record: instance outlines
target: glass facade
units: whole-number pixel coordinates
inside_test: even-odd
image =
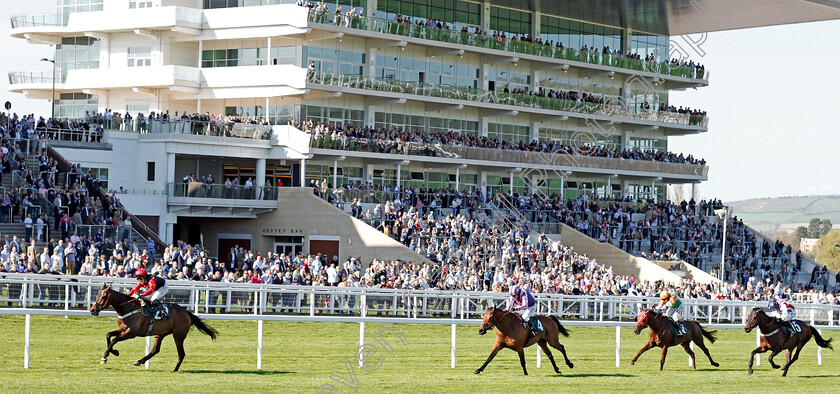
[[[347,124],[358,125],[364,125],[365,114],[365,110],[359,110],[340,108],[315,106],[311,105],[302,106],[301,113],[305,114],[304,119],[316,122],[326,123],[335,126],[339,126]]]
[[[297,0],[203,0],[203,9],[229,8],[270,5],[283,4],[295,4]],[[365,0],[328,0],[324,2],[330,10],[335,10],[338,5],[345,7],[345,10],[354,7],[365,7]]]
[[[100,40],[88,37],[66,37],[62,39],[62,44],[56,46],[56,68],[61,81],[65,81],[68,71],[76,69],[92,69],[99,68],[100,52]]]
[[[638,149],[644,151],[667,152],[667,139],[648,138],[630,137],[628,149]]]
[[[464,26],[479,26],[481,22],[481,2],[471,2],[460,0],[378,0],[377,5],[377,17],[394,21],[398,15],[411,17],[413,22],[424,21],[431,19],[438,20],[448,23],[452,27],[459,29]]]
[[[303,47],[303,55],[305,66],[308,67],[311,62],[314,62],[314,67],[316,71],[331,73],[337,73],[349,75],[363,75],[363,71],[366,60],[366,56],[364,53],[347,51],[335,49],[315,47]]]
[[[61,93],[55,103],[55,110],[56,118],[63,119],[67,118],[76,119],[84,118],[87,111],[90,114],[96,113],[98,109],[98,98],[93,95],[81,93]]]
[[[488,138],[494,138],[503,141],[510,141],[515,143],[522,142],[528,143],[531,141],[530,134],[530,127],[506,124],[492,123],[488,123]]]
[[[532,15],[530,12],[501,7],[491,6],[490,13],[490,29],[492,32],[503,33],[510,39],[515,35],[530,35],[532,32]]]
[[[541,19],[540,32],[540,37],[545,41],[551,41],[555,44],[560,43],[567,48],[580,49],[584,47],[600,50],[607,47],[612,51],[622,49],[622,30],[618,28],[582,22],[551,16],[542,15]]]
[[[85,12],[102,11],[104,0],[58,0],[58,11],[59,19],[66,25],[69,20],[69,16],[73,13],[80,12]]]
[[[652,35],[638,32],[633,32],[631,36],[631,53],[638,54],[643,60],[649,55],[654,55],[657,61],[663,61],[669,58],[669,37],[665,36]]]
[[[281,125],[286,124],[291,120],[295,119],[296,105],[272,105],[270,109],[270,115],[269,122],[274,125]],[[231,106],[225,107],[225,116],[237,116],[247,118],[264,119],[266,115],[264,106],[255,105],[257,106]]]

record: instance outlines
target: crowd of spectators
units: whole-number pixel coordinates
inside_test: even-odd
[[[349,142],[356,142],[361,150],[371,149],[383,153],[393,152],[395,144],[407,142],[435,145],[446,145],[505,150],[562,154],[574,154],[598,157],[702,165],[706,164],[705,159],[698,159],[691,155],[636,149],[621,149],[605,146],[593,146],[589,145],[577,146],[555,141],[545,141],[535,140],[530,142],[501,140],[496,138],[451,132],[434,133],[421,130],[406,131],[399,127],[379,128],[349,124],[338,126],[317,122],[310,120],[304,121],[289,121],[289,124],[311,134],[317,147],[319,141],[326,140],[339,143],[323,145],[324,147],[342,149],[353,149]]]

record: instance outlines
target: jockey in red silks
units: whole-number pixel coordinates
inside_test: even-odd
[[[143,297],[150,296],[149,299],[154,307],[155,307],[159,310],[163,309],[159,299],[165,296],[168,291],[168,284],[163,278],[149,274],[144,268],[140,268],[135,271],[135,276],[138,280],[138,284],[128,293],[136,298],[140,299],[142,304],[144,301]]]

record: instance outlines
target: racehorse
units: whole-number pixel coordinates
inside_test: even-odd
[[[556,373],[561,373],[548,346],[549,345],[562,353],[567,366],[571,369],[575,366],[568,358],[564,347],[559,341],[559,333],[568,338],[569,333],[555,316],[533,316],[532,319],[539,319],[545,329],[536,336],[529,338],[529,330],[524,326],[520,317],[515,313],[496,308],[490,303],[482,317],[483,323],[479,329],[479,334],[483,335],[493,328],[497,327],[496,341],[491,353],[482,366],[474,371],[475,374],[480,374],[502,348],[508,348],[515,351],[519,354],[520,361],[524,374],[528,376],[523,348],[538,344],[551,361]]]
[[[158,353],[163,339],[170,334],[173,334],[178,354],[178,362],[174,370],[178,371],[185,356],[183,343],[193,324],[201,332],[215,339],[218,333],[215,329],[207,325],[198,317],[176,304],[169,304],[170,311],[168,319],[156,321],[150,329],[153,319],[140,312],[142,307],[140,301],[113,289],[104,283],[97,296],[96,301],[91,307],[90,313],[96,317],[102,310],[112,306],[118,315],[119,329],[106,333],[106,340],[107,348],[101,360],[102,365],[106,363],[109,353],[119,357],[119,352],[113,347],[116,343],[136,337],[155,336],[155,341],[150,353],[134,363],[135,367],[141,365]]]
[[[790,337],[786,337],[781,331],[781,323],[766,314],[762,308],[753,308],[745,328],[745,332],[750,333],[754,327],[758,327],[761,334],[760,345],[751,352],[749,363],[748,374],[753,374],[754,354],[771,351],[768,361],[775,370],[781,367],[773,362],[773,358],[782,351],[786,349],[786,363],[783,369],[783,378],[787,373],[790,365],[798,359],[800,351],[813,336],[818,346],[834,350],[831,344],[832,339],[824,340],[815,328],[799,320],[793,320],[801,327],[808,327],[800,332],[794,332]],[[796,349],[792,359],[791,356],[795,347]]]
[[[703,337],[705,337],[712,343],[716,342],[715,331],[708,331],[702,328],[700,324],[695,321],[681,321],[686,330],[687,334],[682,336],[675,336],[671,331],[669,327],[669,319],[665,316],[651,309],[645,309],[638,314],[637,319],[637,324],[634,330],[635,335],[639,335],[645,327],[650,327],[649,339],[629,364],[633,366],[641,354],[650,349],[657,346],[662,348],[662,353],[660,363],[660,371],[663,370],[668,348],[677,345],[681,345],[690,357],[693,368],[696,369],[695,355],[693,351],[689,346],[692,341],[702,350],[708,358],[712,366],[717,367],[720,365],[713,360],[707,348],[704,344]]]

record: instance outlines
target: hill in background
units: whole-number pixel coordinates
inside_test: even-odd
[[[752,199],[725,203],[733,208],[733,214],[744,220],[748,225],[763,233],[780,232],[794,232],[798,226],[807,226],[811,218],[829,219],[835,229],[840,228],[840,196],[808,196]]]

